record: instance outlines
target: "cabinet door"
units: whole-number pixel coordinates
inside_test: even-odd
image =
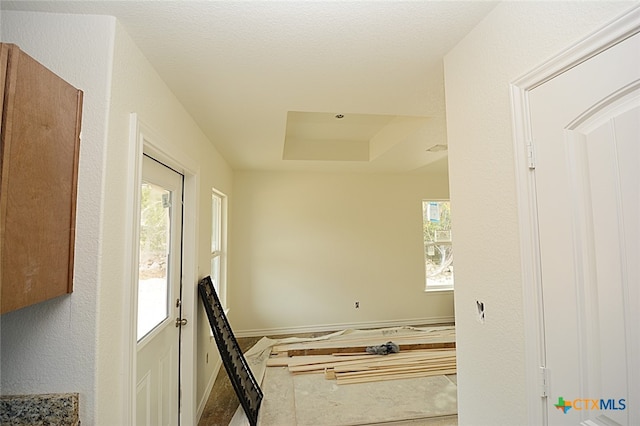
[[[0,217],[0,262],[1,314],[71,292],[73,287],[73,271],[77,177],[82,93],[23,52],[15,45],[1,44],[0,65],[5,64],[0,74],[4,101],[1,126]]]

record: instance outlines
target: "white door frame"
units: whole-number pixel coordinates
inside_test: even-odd
[[[557,76],[640,31],[640,5],[616,19],[515,81],[511,85],[511,92],[517,199],[519,220],[524,309],[525,337],[526,386],[528,418],[531,425],[547,425],[547,419],[544,414],[546,407],[546,377],[541,367],[545,365],[545,357],[541,274],[537,227],[537,213],[535,180],[532,167],[535,155],[531,147],[531,127],[528,96],[530,91]]]
[[[126,227],[126,232],[131,238],[125,249],[126,264],[129,268],[130,283],[136,282],[138,275],[138,261],[139,217],[136,213],[139,209],[143,153],[160,161],[184,175],[184,193],[182,273],[182,299],[183,317],[188,319],[188,325],[182,328],[181,349],[190,348],[182,351],[181,373],[182,381],[182,390],[181,425],[189,426],[196,423],[196,361],[197,300],[197,241],[199,170],[197,163],[166,141],[140,120],[136,113],[131,113],[130,118],[130,143],[128,177],[128,187],[130,191],[127,198],[127,210],[130,214]],[[129,291],[125,291],[124,346],[126,350],[124,356],[124,384],[123,395],[124,413],[129,425],[135,425],[136,411],[136,373],[137,337],[136,322],[137,294],[135,286],[129,286]]]

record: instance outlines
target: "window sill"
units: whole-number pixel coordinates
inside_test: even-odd
[[[447,286],[448,287],[433,287],[427,288],[423,291],[426,293],[434,293],[449,292],[453,292],[455,288],[451,287]]]

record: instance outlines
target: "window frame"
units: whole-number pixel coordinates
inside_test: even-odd
[[[211,218],[210,263],[210,274],[222,306],[227,310],[226,285],[227,259],[227,196],[222,192],[212,187],[211,198]],[[218,261],[217,270],[213,264]]]

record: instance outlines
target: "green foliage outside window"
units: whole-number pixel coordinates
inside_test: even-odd
[[[169,201],[170,193],[165,190],[146,183],[141,186],[141,208],[140,231],[140,257],[141,271],[147,271],[144,275],[155,276],[164,276],[166,271],[166,259],[168,251],[169,231]]]
[[[427,282],[427,288],[431,285],[448,286],[453,286],[453,255],[451,241],[451,216],[450,203],[447,201],[423,201],[423,235],[425,247],[425,263]]]

